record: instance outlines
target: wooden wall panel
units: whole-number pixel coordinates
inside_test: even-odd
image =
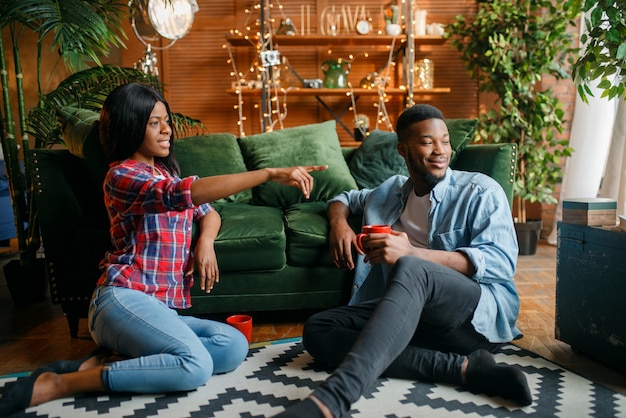
[[[255,25],[256,16],[244,11],[253,9],[258,0],[227,0],[216,2],[209,0],[198,0],[199,9],[190,33],[170,48],[160,53],[161,78],[166,85],[166,96],[173,110],[203,121],[210,132],[231,132],[239,136],[237,97],[227,92],[235,78],[231,74],[233,67],[229,60],[226,37],[232,29],[245,30],[245,25]],[[421,46],[416,52],[416,58],[431,58],[435,63],[435,87],[450,87],[452,93],[415,98],[415,102],[426,101],[439,107],[448,118],[473,117],[478,114],[478,95],[476,83],[468,77],[458,56],[449,42],[438,46]],[[327,59],[353,59],[349,80],[355,87],[367,73],[377,70],[387,62],[389,46],[365,47],[290,47],[275,46],[302,78],[324,78],[320,65]],[[272,27],[277,28],[282,17],[290,17],[298,32],[306,28],[306,21],[310,22],[311,34],[320,34],[318,18],[326,7],[349,7],[353,10],[364,4],[372,19],[374,31],[383,30],[384,26],[380,10],[387,1],[373,0],[283,0],[273,4],[272,17],[276,20]],[[333,117],[314,97],[298,97],[287,94],[286,98],[279,95],[280,110],[287,113],[282,123],[275,123],[274,129],[324,121]],[[473,12],[476,8],[475,1],[431,0],[419,0],[416,5],[428,11],[427,22],[451,23],[457,14]],[[242,112],[246,118],[243,131],[248,135],[261,132],[261,119],[258,110],[261,97],[245,97]],[[235,65],[240,72],[246,73],[255,56],[254,48],[231,47]],[[324,102],[336,113],[346,113],[342,120],[351,129],[353,112],[348,98],[325,98]],[[356,111],[369,115],[373,125],[376,118],[376,98],[362,97],[357,100]],[[402,100],[396,98],[385,104],[392,124],[403,108]],[[126,64],[137,61],[141,50],[129,40],[131,46],[123,59]],[[338,126],[341,142],[348,144],[353,139]],[[393,84],[401,84],[402,71],[400,67]],[[302,15],[308,6],[311,11],[310,20]]]

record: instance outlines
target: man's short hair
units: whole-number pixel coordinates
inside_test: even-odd
[[[425,104],[418,104],[404,110],[396,122],[396,131],[400,142],[403,142],[404,136],[403,134],[407,132],[410,126],[414,123],[434,118],[443,120],[445,123],[445,119],[442,112],[437,108],[431,105]]]

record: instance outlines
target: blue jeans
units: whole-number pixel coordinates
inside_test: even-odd
[[[393,267],[385,294],[381,299],[333,309],[319,313],[309,318],[305,324],[303,334],[303,344],[314,358],[337,368],[332,375],[312,393],[327,406],[336,417],[342,416],[372,383],[381,375],[391,377],[462,384],[462,366],[467,354],[478,349],[495,350],[500,344],[489,343],[486,338],[474,330],[471,321],[481,293],[479,283],[449,268],[414,257],[401,257]]]
[[[241,332],[224,323],[181,315],[155,298],[137,290],[112,286],[103,286],[95,288],[89,311],[89,327],[92,337],[97,344],[115,351],[129,359],[106,364],[102,377],[105,388],[110,391],[119,392],[154,393],[192,390],[206,383],[212,374],[227,372],[236,368],[248,354],[248,342]]]

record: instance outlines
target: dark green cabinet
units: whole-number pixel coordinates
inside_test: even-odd
[[[556,271],[556,338],[569,344],[576,350],[622,370],[626,370],[626,232],[621,232],[614,228],[605,228],[559,223]]]

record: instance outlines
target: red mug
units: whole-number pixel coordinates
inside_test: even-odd
[[[249,344],[251,343],[252,333],[252,317],[248,315],[238,314],[236,315],[232,315],[226,318],[226,322],[230,325],[239,330],[247,339]]]
[[[362,232],[357,235],[357,246],[364,252],[368,252],[364,248],[362,244],[363,237],[369,234],[374,233],[386,233],[388,234],[392,232],[391,226],[389,225],[379,224],[381,225],[364,225],[362,228]]]

